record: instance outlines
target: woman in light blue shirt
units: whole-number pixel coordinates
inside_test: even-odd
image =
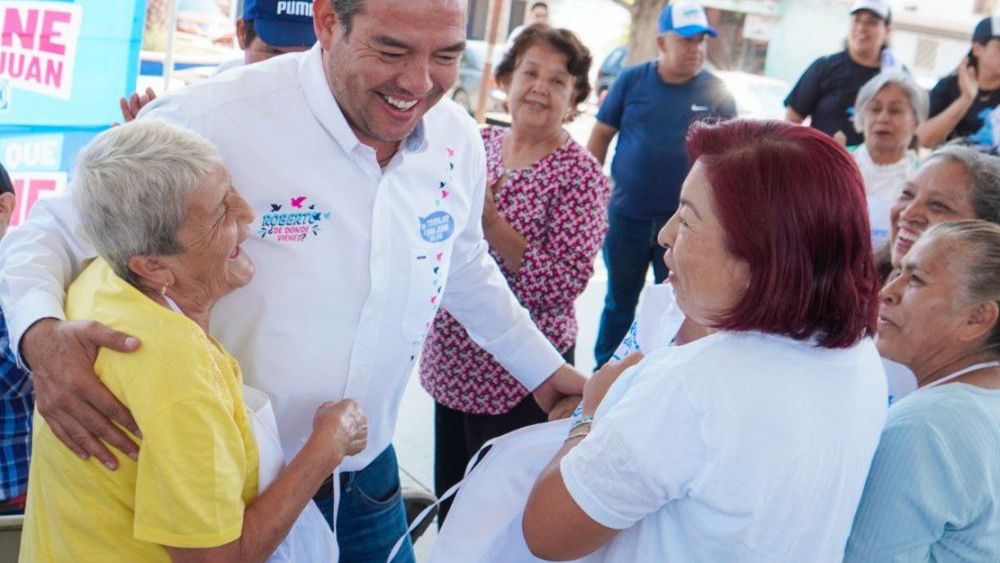
[[[1000,226],[983,221],[944,222],[930,229],[904,257],[899,271],[883,290],[877,344],[883,356],[908,366],[917,376],[919,390],[901,401],[890,410],[854,522],[846,553],[845,562],[1000,562],[1000,321]]]

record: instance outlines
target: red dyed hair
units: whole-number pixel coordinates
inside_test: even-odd
[[[777,121],[733,120],[716,124],[695,124],[688,133],[687,149],[692,161],[701,160],[730,253],[749,264],[749,288],[739,303],[716,321],[720,329],[774,333],[800,340],[816,338],[820,346],[828,348],[850,347],[866,335],[874,334],[878,310],[879,281],[873,259],[863,180],[852,157],[827,135],[810,128]]]

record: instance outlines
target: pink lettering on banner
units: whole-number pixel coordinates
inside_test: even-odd
[[[15,227],[24,222],[33,206],[40,199],[58,194],[65,190],[67,181],[66,174],[62,172],[42,172],[20,173],[15,172],[11,174],[15,195],[15,206],[10,223],[10,227]]]
[[[71,23],[72,18],[70,14],[66,12],[56,11],[45,11],[44,15],[39,47],[40,50],[49,53],[62,56],[66,54],[66,46],[60,42],[62,33],[61,31],[65,26]],[[56,24],[62,24],[57,29]]]
[[[8,8],[4,10],[4,20],[2,40],[0,40],[0,44],[4,47],[12,47],[15,37],[19,42],[21,47],[27,49],[34,49],[35,30],[37,29],[38,11],[31,11],[23,15],[21,11],[13,8]],[[22,16],[26,16],[26,20],[22,20]]]
[[[0,0],[0,78],[9,78],[14,87],[65,100],[70,99],[73,79],[73,73],[83,14],[83,6],[76,4],[47,1],[18,1]]]

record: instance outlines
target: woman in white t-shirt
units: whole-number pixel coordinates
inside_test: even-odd
[[[638,353],[603,368],[586,386],[581,419],[538,480],[527,503],[522,525],[528,547],[541,559],[609,561],[839,562],[886,413],[886,384],[877,352],[871,340],[877,313],[879,283],[871,256],[863,184],[849,155],[829,137],[814,130],[785,123],[737,120],[715,125],[696,125],[689,134],[688,149],[695,163],[683,187],[679,209],[660,233],[677,303],[690,323],[709,328],[706,336],[680,329],[672,346],[659,349],[637,363]]]
[[[859,90],[855,103],[854,125],[856,130],[864,135],[864,143],[852,152],[865,184],[873,245],[877,247],[889,240],[889,211],[892,204],[900,194],[906,181],[915,171],[919,163],[916,151],[915,129],[927,118],[929,104],[927,94],[908,73],[901,71],[887,71],[876,75]]]

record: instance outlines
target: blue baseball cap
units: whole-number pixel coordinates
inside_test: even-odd
[[[242,19],[253,21],[254,30],[265,44],[281,47],[312,46],[316,41],[312,16],[312,2],[308,0],[245,0]]]
[[[663,8],[658,21],[660,33],[671,31],[685,37],[690,37],[700,34],[706,34],[712,37],[717,37],[718,33],[716,29],[708,25],[707,17],[703,8],[698,3],[687,1],[673,2]]]

